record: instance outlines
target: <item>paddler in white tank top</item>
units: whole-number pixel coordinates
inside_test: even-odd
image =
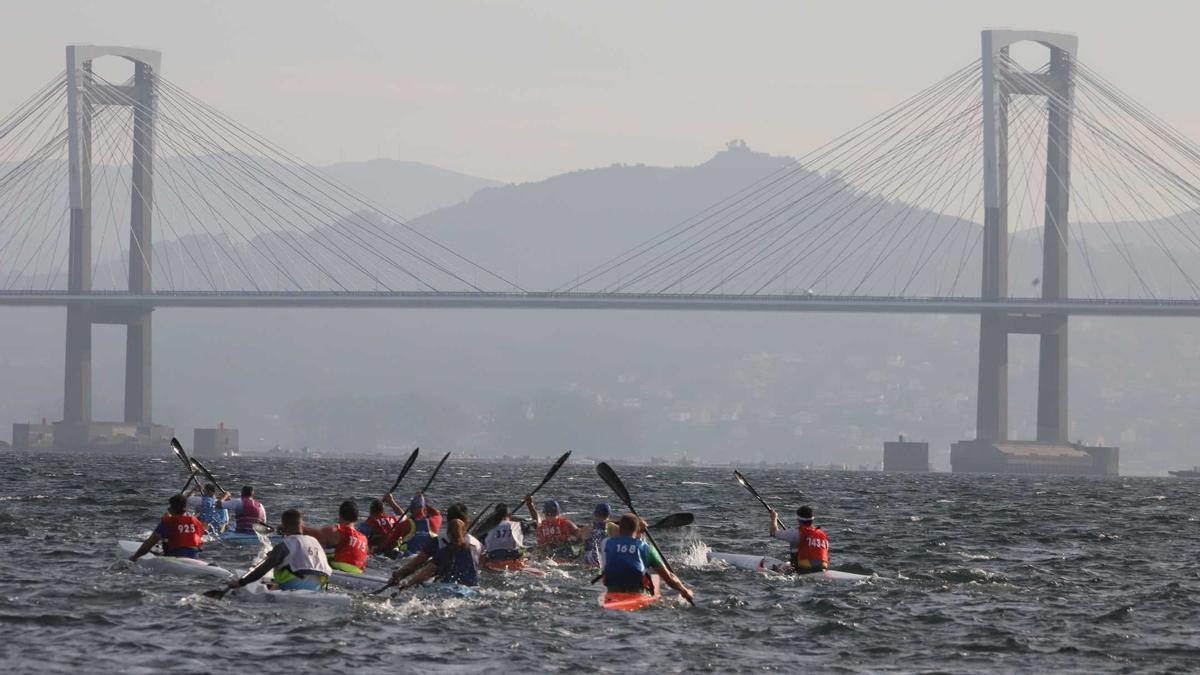
[[[273,571],[275,582],[280,590],[324,590],[332,571],[323,548],[314,537],[302,534],[304,525],[300,511],[292,509],[283,512],[280,533],[284,535],[283,541],[272,549],[264,561],[241,578],[227,582],[231,588],[241,587],[259,580],[269,571]]]

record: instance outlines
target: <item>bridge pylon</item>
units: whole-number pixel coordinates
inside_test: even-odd
[[[1070,200],[1071,134],[1074,111],[1075,65],[1079,41],[1072,35],[1035,31],[985,30],[982,34],[984,225],[981,297],[988,301],[1008,299],[1008,183],[1009,103],[1014,96],[1038,96],[1046,98],[1047,121],[1045,199],[1041,288],[1043,301],[1068,299],[1068,223]],[[982,311],[980,325],[976,439],[955,444],[950,457],[955,471],[1005,471],[1005,447],[1009,439],[1008,416],[1008,337],[1013,334],[1037,334],[1040,339],[1036,442],[1023,444],[1020,454],[1043,452],[1049,462],[1080,460],[1079,464],[1091,463],[1097,473],[1115,472],[1116,448],[1094,449],[1068,445],[1068,319],[1065,313],[1014,314],[1003,310]],[[1049,66],[1044,72],[1018,72],[1009,56],[1010,45],[1033,41],[1049,49]],[[1082,455],[1092,455],[1089,463]]]
[[[92,288],[92,121],[98,106],[126,106],[133,109],[130,196],[131,204],[128,291],[135,294],[152,292],[152,243],[155,125],[157,98],[157,76],[162,62],[159,51],[116,46],[71,45],[66,48],[67,115],[70,223],[68,289],[73,294],[87,294]],[[88,304],[72,303],[67,306],[63,420],[54,430],[55,448],[77,450],[101,443],[156,443],[170,431],[152,424],[152,375],[151,371],[152,309],[104,309]],[[124,423],[94,423],[92,417],[92,328],[96,323],[127,326],[124,411]],[[93,76],[93,60],[107,56],[119,57],[134,63],[133,78],[120,86],[101,82]]]

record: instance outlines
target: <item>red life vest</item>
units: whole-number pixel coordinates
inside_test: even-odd
[[[570,532],[567,526],[567,519],[561,516],[542,520],[538,525],[536,531],[538,546],[554,546],[566,543],[570,537]]]
[[[368,518],[366,522],[372,534],[372,537],[386,537],[399,519],[399,518],[385,514],[378,514]]]
[[[818,527],[810,525],[804,525],[799,528],[799,542],[793,554],[792,564],[796,570],[827,569],[829,560],[829,540],[825,532]]]
[[[188,548],[195,549],[200,548],[205,527],[199,519],[190,514],[176,515],[169,514],[164,516],[162,520],[167,532],[167,540],[164,545],[167,550]]]
[[[348,564],[360,569],[365,568],[368,555],[368,545],[367,538],[350,525],[342,523],[336,526],[340,538],[334,552],[333,561]]]

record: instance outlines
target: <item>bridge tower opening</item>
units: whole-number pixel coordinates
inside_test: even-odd
[[[1071,136],[1074,111],[1075,65],[1079,41],[1072,35],[1035,31],[985,30],[982,34],[984,225],[981,297],[986,300],[1008,299],[1009,104],[1015,96],[1037,96],[1046,99],[1047,123],[1045,193],[1041,293],[1044,300],[1068,299],[1068,223],[1070,200]],[[1046,473],[1116,473],[1116,448],[1088,448],[1068,443],[1068,317],[1064,313],[1016,314],[1002,310],[982,311],[980,325],[976,439],[953,444],[951,459],[955,471],[1036,471],[1036,466],[1054,467]],[[1036,442],[1010,442],[1008,416],[1008,341],[1011,334],[1036,334],[1040,339],[1037,401]],[[1049,65],[1037,71],[1027,71],[1010,58],[1010,46],[1027,42],[1037,43],[1049,49]]]
[[[70,227],[68,262],[68,292],[81,295],[92,291],[92,122],[99,106],[123,106],[131,108],[133,124],[130,157],[130,230],[128,291],[134,294],[152,292],[152,241],[155,127],[157,99],[157,75],[162,64],[159,51],[116,46],[72,45],[66,48],[67,115]],[[152,308],[106,308],[74,303],[67,306],[63,420],[54,430],[54,444],[57,449],[72,450],[101,445],[156,444],[171,431],[152,422]],[[124,423],[95,423],[92,418],[92,327],[96,324],[126,325]],[[123,84],[110,84],[94,77],[93,61],[106,56],[122,58],[133,63],[133,76]]]

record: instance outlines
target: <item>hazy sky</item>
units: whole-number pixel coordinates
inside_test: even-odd
[[[779,154],[800,154],[978,57],[981,27],[1015,27],[1067,31],[1081,36],[1081,59],[1193,137],[1200,137],[1200,93],[1193,83],[1195,27],[1200,19],[1200,2],[918,1],[842,2],[549,2],[188,2],[8,2],[0,54],[6,64],[0,110],[8,111],[63,67],[63,45],[72,42],[133,44],[164,50],[164,76],[311,162],[321,163],[382,157],[421,161],[504,181],[534,180],[565,171],[620,162],[674,165],[702,162],[730,138],[743,138],[754,148]]]

